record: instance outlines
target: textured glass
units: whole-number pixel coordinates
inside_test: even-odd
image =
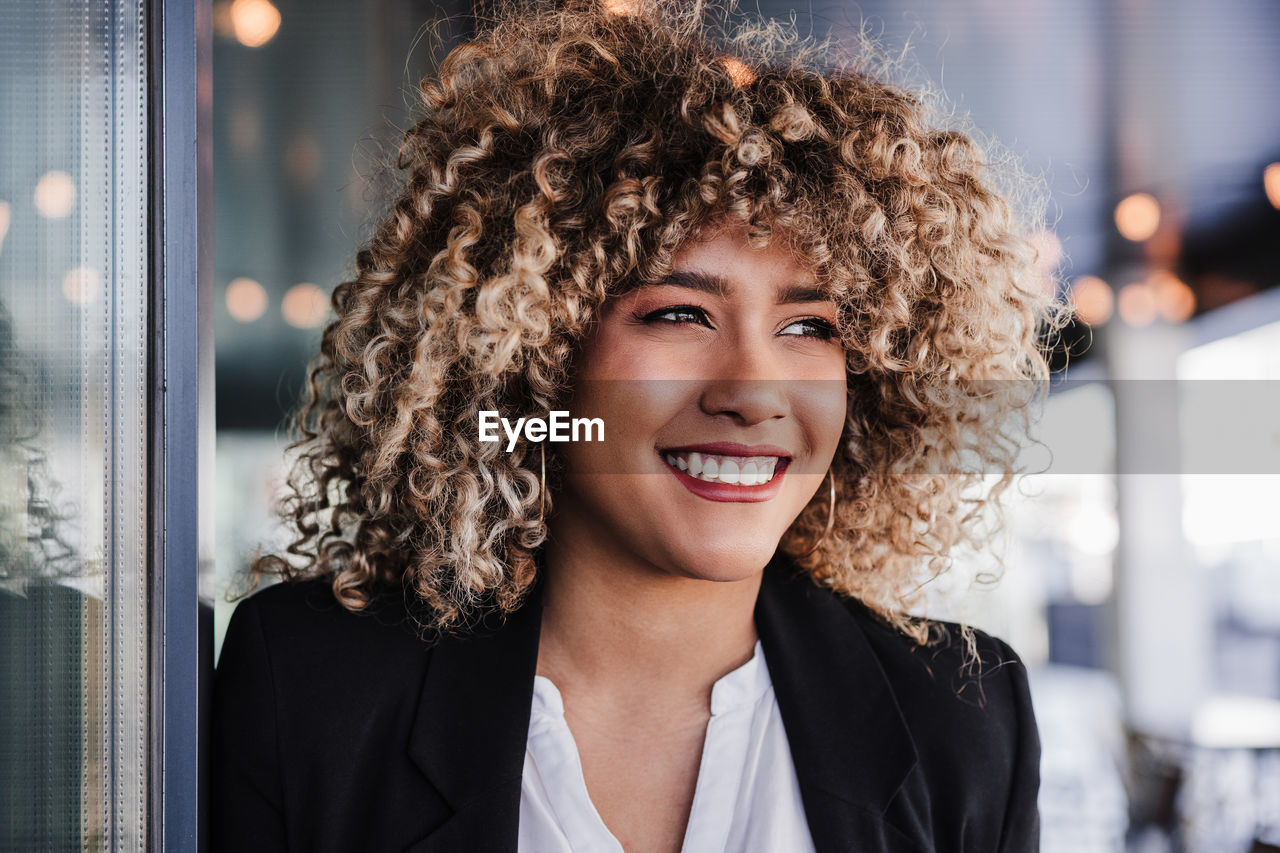
[[[145,841],[147,709],[146,444],[146,113],[142,3],[53,0],[5,0],[0,18],[0,850],[142,850]]]

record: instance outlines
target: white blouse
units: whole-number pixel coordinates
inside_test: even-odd
[[[803,852],[815,850],[806,821],[795,770],[761,645],[757,642],[752,660],[717,680],[712,688],[711,709],[692,806],[682,848],[684,852],[762,853],[780,850]],[[518,850],[522,853],[623,853],[623,847],[609,831],[589,797],[576,745],[566,722],[561,694],[548,678],[536,676],[522,780]]]

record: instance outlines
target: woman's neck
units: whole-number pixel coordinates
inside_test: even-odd
[[[547,545],[542,623],[537,672],[553,681],[563,694],[591,695],[594,702],[609,704],[635,702],[709,706],[711,688],[715,681],[750,659],[757,639],[753,615],[762,575],[725,582],[682,577],[649,565],[587,552],[582,548],[566,549]]]

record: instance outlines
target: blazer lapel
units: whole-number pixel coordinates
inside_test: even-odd
[[[845,605],[803,575],[781,554],[766,567],[754,615],[793,758],[811,835],[818,851],[877,850],[886,853],[919,853],[933,849],[931,842],[903,828],[919,824],[906,819],[897,827],[886,818],[886,811],[917,762],[917,753],[887,678],[855,617]],[[487,625],[466,635],[445,637],[433,647],[408,747],[410,757],[455,812],[451,818],[408,849],[417,853],[460,850],[509,852],[517,849],[521,782],[535,675],[542,607],[540,583],[523,606],[499,626]]]
[[[754,616],[794,762],[811,835],[818,851],[932,851],[931,840],[918,837],[910,828],[918,822],[904,819],[904,829],[890,823],[885,812],[919,759],[888,680],[853,613],[831,593],[818,587],[780,553],[765,571]]]
[[[540,584],[531,591],[526,602],[501,625],[486,625],[464,636],[446,636],[433,647],[408,747],[410,757],[452,808],[455,815],[409,849],[413,851],[515,851],[517,847],[521,780],[532,700],[542,608]]]

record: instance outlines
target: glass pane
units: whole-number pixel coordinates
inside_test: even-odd
[[[8,0],[0,27],[0,293],[0,850],[143,849],[147,758],[146,387],[147,280],[144,35],[142,5],[138,0]]]

